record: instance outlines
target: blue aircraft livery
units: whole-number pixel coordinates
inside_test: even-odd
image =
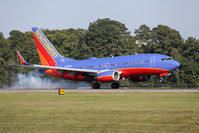
[[[17,54],[19,58],[21,63],[26,67],[37,68],[41,71],[51,76],[59,78],[68,80],[85,81],[92,82],[92,88],[96,89],[100,89],[100,83],[107,82],[111,82],[111,88],[119,88],[119,79],[128,79],[134,82],[141,82],[150,80],[152,75],[156,75],[161,77],[166,76],[172,71],[180,66],[179,62],[176,61],[170,57],[166,55],[158,54],[139,54],[133,55],[112,57],[102,58],[98,58],[92,57],[86,60],[75,60],[61,56],[46,37],[38,27],[32,28],[33,34],[41,64],[41,65],[28,64],[17,50]]]

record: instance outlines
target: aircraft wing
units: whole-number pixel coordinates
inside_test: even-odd
[[[22,65],[12,65],[14,66],[27,67],[31,68],[44,69],[44,70],[47,69],[52,69],[64,71],[68,71],[81,72],[88,73],[90,75],[97,75],[98,71],[99,72],[98,70],[84,69],[80,69],[72,68],[64,67],[48,66],[40,65],[30,64],[26,62],[26,61],[18,51],[16,51],[18,57]]]
[[[94,73],[96,74],[100,71],[97,70],[83,69],[70,68],[64,67],[58,67],[50,66],[38,65],[32,64],[29,64],[25,65],[13,65],[16,66],[27,67],[31,68],[44,69],[51,69],[60,70],[65,71],[63,70],[68,71],[74,71],[79,72]]]

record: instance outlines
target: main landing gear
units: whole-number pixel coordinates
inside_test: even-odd
[[[120,86],[121,85],[117,82],[115,82],[111,84],[111,88],[114,89],[118,89]],[[98,83],[93,83],[92,86],[93,89],[100,89],[100,86],[102,86]]]
[[[99,89],[100,88],[100,84],[98,83],[93,83],[92,86],[93,89]]]

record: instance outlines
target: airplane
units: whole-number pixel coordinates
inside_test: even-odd
[[[120,87],[119,80],[122,79],[128,79],[134,82],[142,82],[150,80],[153,75],[157,75],[161,77],[169,75],[171,71],[177,69],[181,64],[170,57],[166,55],[160,54],[137,54],[133,55],[112,57],[100,58],[92,57],[85,60],[76,60],[68,58],[61,56],[46,37],[38,27],[33,27],[32,30],[41,65],[31,64],[26,61],[18,51],[16,51],[19,59],[22,64],[21,66],[40,69],[43,72],[51,76],[67,80],[83,81],[87,81],[92,83],[92,89],[100,89],[100,83],[109,82],[111,83],[111,88],[116,89]]]

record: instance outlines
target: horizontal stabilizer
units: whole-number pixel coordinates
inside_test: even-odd
[[[21,63],[21,64],[25,65],[29,65],[29,63],[27,63],[25,59],[23,57],[19,52],[19,51],[16,50],[17,55]]]

